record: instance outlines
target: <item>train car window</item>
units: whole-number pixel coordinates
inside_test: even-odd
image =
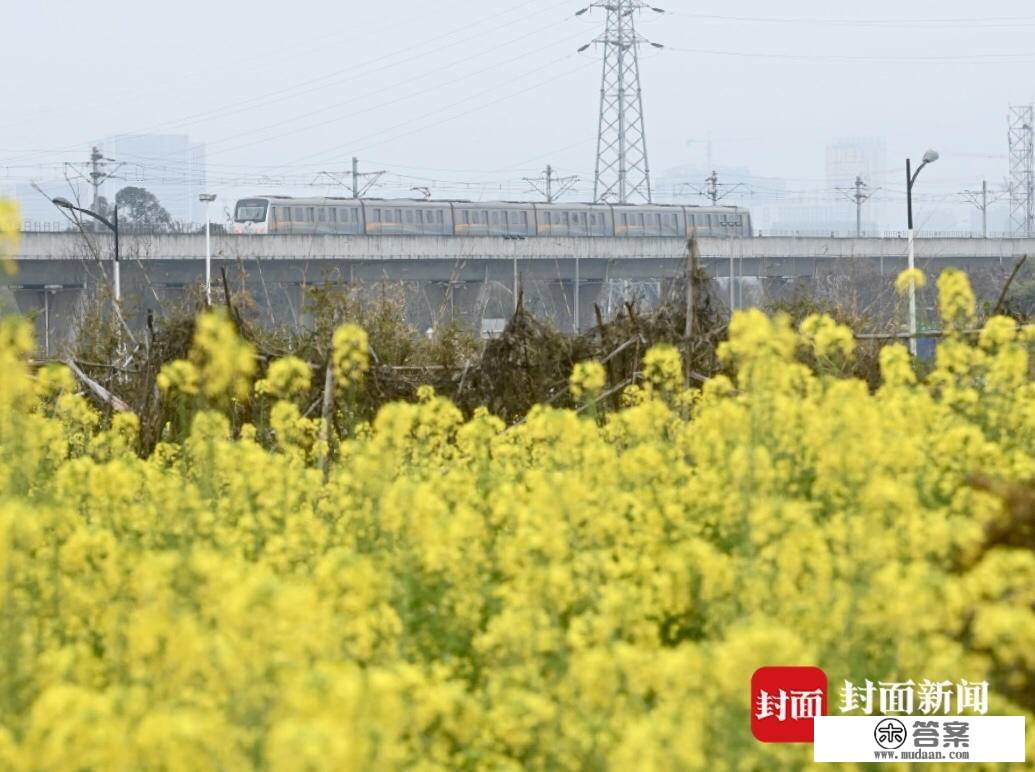
[[[462,210],[461,217],[463,224],[469,224],[469,214],[468,210]]]
[[[282,222],[290,222],[291,218],[291,212],[289,207],[278,207],[276,210],[276,215],[278,220]]]
[[[492,225],[499,225],[499,212],[494,210],[491,214],[491,221]]]
[[[378,207],[372,210],[372,214],[371,221],[379,223],[381,220],[381,211]]]
[[[405,212],[405,220],[407,224],[414,224],[414,219],[413,210],[407,209]]]
[[[337,209],[332,207],[328,209],[328,221],[332,223],[337,223]]]
[[[596,225],[596,214],[594,213],[590,213],[589,216],[589,223],[592,227]]]
[[[327,211],[325,207],[320,207],[316,209],[317,215],[317,221],[323,223],[327,223]]]
[[[297,222],[304,222],[304,213],[303,208],[299,207],[295,207],[293,220]]]
[[[620,216],[620,223],[623,225],[627,225],[627,214],[625,213],[621,213]]]
[[[522,211],[521,214],[521,224],[527,227],[528,223],[528,212],[526,211]]]
[[[443,210],[438,210],[437,213],[437,222],[440,224],[444,224],[444,215]]]

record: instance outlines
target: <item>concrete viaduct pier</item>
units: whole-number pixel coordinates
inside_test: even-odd
[[[402,288],[412,323],[429,327],[444,316],[461,319],[476,329],[492,330],[512,312],[517,289],[523,292],[526,307],[564,329],[587,328],[594,323],[594,303],[610,314],[632,297],[649,306],[687,269],[687,245],[672,238],[532,238],[413,236],[213,236],[213,283],[219,282],[224,267],[234,289],[245,287],[256,301],[256,309],[274,323],[304,323],[304,288],[329,283]],[[860,274],[894,276],[905,267],[907,244],[903,238],[811,238],[767,237],[744,239],[703,239],[698,242],[702,267],[719,282],[719,295],[725,298],[731,273],[746,302],[753,300],[745,287]],[[0,272],[0,284],[12,290],[20,312],[35,315],[42,347],[54,350],[74,327],[87,293],[109,282],[113,244],[107,234],[24,233],[20,239],[13,277]],[[204,235],[155,235],[124,235],[121,239],[123,296],[128,315],[139,323],[149,310],[158,314],[204,280]],[[933,275],[950,266],[972,271],[1012,267],[1018,256],[1035,253],[1035,239],[920,238],[917,245],[918,267]]]

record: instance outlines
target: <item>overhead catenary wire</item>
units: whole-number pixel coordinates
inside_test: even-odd
[[[803,54],[795,53],[746,51],[694,48],[667,45],[665,50],[698,55],[776,60],[820,62],[871,63],[883,63],[942,64],[949,63],[988,64],[1011,64],[1035,62],[1035,52],[963,54],[933,55],[887,55]]]
[[[423,50],[426,44],[443,40],[468,30],[474,29],[488,21],[497,20],[502,16],[514,12],[514,9],[504,9],[482,17],[475,21],[430,38],[420,43],[389,52],[367,61],[367,65],[388,61],[389,63],[372,71],[363,69],[364,63],[351,62],[348,67],[314,78],[307,79],[274,92],[265,92],[261,95],[176,120],[159,122],[144,128],[130,131],[114,136],[121,137],[181,125],[193,117],[213,118],[227,110],[246,103],[254,103],[260,107],[268,103],[271,95],[287,94],[294,96],[309,92],[299,88],[347,73],[354,79],[365,77],[373,72],[400,66],[438,52],[477,40],[486,34],[484,30],[468,37],[428,50]],[[90,144],[96,138],[90,138],[74,145],[63,148],[63,152],[75,152],[80,146]],[[504,22],[489,30],[503,29],[511,26],[513,22]],[[36,154],[35,152],[4,161],[18,161]],[[489,51],[494,51],[507,44],[497,41]],[[553,0],[548,7],[559,7],[563,1]],[[519,8],[523,14],[527,14],[528,4]],[[399,54],[410,54],[401,59]],[[333,82],[326,87],[341,84]],[[558,23],[564,19],[558,16]]]

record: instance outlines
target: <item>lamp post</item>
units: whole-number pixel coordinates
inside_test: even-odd
[[[206,306],[211,307],[211,250],[210,227],[210,220],[209,209],[211,204],[217,197],[213,194],[200,194],[199,199],[205,205],[204,209],[205,213],[205,239],[206,247],[205,270],[205,288]]]
[[[93,211],[74,205],[64,197],[53,198],[51,203],[60,208],[84,214],[100,222],[112,231],[114,235],[114,262],[113,271],[114,299],[118,304],[121,300],[119,237],[118,220],[118,205],[114,206],[113,222]]]
[[[912,190],[918,176],[925,166],[938,160],[940,156],[935,150],[928,150],[923,157],[923,163],[913,172],[911,166],[911,159],[906,159],[907,203],[908,229],[908,267],[910,271],[909,294],[909,348],[914,358],[917,354],[917,339],[916,286],[912,272],[915,268],[915,253]]]
[[[736,307],[734,258],[734,229],[740,226],[739,218],[734,218],[722,215],[718,223],[722,227],[728,238],[729,260],[729,305],[731,318]]]

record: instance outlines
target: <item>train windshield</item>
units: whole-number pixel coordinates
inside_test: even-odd
[[[264,222],[267,216],[268,202],[260,199],[240,200],[236,206],[235,222]]]

